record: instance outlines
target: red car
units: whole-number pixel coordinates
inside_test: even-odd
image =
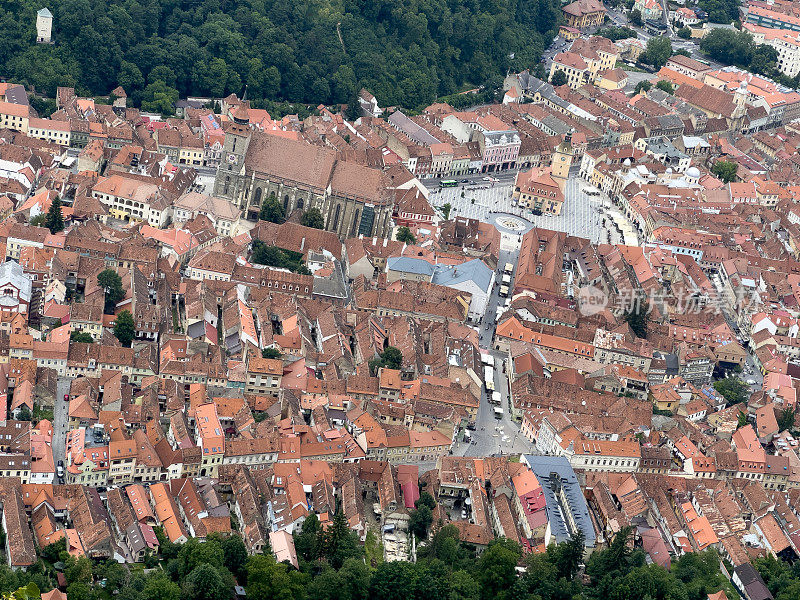
[[[65,394],[64,397],[64,401],[67,402],[69,401],[69,394]]]

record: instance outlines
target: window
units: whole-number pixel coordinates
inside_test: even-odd
[[[261,206],[260,205],[263,191],[262,188],[257,188],[255,192],[254,199],[254,204]]]

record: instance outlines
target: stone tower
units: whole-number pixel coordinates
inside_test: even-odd
[[[551,174],[553,178],[558,184],[563,191],[565,183],[569,177],[569,171],[571,166],[573,155],[573,150],[571,142],[571,132],[566,135],[564,140],[555,148],[552,159],[551,168]]]
[[[232,113],[233,121],[225,128],[225,138],[221,160],[215,180],[215,195],[229,200],[243,208],[247,202],[244,197],[245,185],[245,172],[244,163],[252,131],[250,127],[248,109],[243,102]]]
[[[51,44],[52,25],[53,15],[47,8],[43,8],[37,12],[36,28],[37,36],[37,43],[47,44]]]

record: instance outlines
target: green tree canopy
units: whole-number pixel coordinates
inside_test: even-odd
[[[567,77],[563,70],[557,68],[554,72],[549,82],[555,87],[566,85],[568,81]]]
[[[277,199],[274,193],[271,193],[262,203],[259,213],[259,219],[279,224],[285,222],[285,212],[283,207]]]
[[[647,43],[646,49],[642,56],[642,60],[648,64],[653,65],[656,69],[660,69],[669,59],[673,55],[671,41],[667,36],[662,37],[651,37]]]
[[[749,391],[747,385],[739,379],[735,377],[727,377],[714,382],[713,386],[717,392],[723,396],[729,406],[735,404],[746,403],[749,398]]]
[[[80,331],[71,331],[70,335],[70,339],[72,342],[85,343],[90,344],[94,342],[94,338],[89,333]]]
[[[671,82],[666,80],[661,80],[656,83],[656,88],[657,88],[671,95],[674,94],[674,88]]]
[[[319,209],[314,206],[303,213],[300,221],[302,225],[317,229],[324,229],[325,227],[324,219]]]
[[[57,197],[53,199],[53,200],[45,218],[44,226],[48,228],[52,234],[54,234],[64,230],[64,222],[61,209],[61,200]]]
[[[98,274],[97,281],[99,286],[105,290],[105,301],[104,312],[107,314],[114,314],[117,303],[125,297],[125,293],[122,286],[122,280],[118,273],[112,269],[106,269]]]
[[[711,172],[725,183],[729,183],[735,181],[737,177],[738,165],[736,162],[723,160],[717,160],[712,167]]]
[[[282,353],[278,349],[270,347],[271,348],[266,348],[262,349],[262,357],[272,359],[278,359],[282,358]]]
[[[135,335],[135,324],[132,314],[127,310],[122,310],[116,317],[114,327],[114,335],[124,347],[130,347]]]
[[[409,244],[414,244],[416,241],[416,239],[408,227],[403,226],[403,227],[398,228],[396,235],[396,240],[402,242]]]

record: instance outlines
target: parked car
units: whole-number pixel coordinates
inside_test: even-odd
[[[69,394],[64,394],[64,401],[67,402],[69,401]]]

